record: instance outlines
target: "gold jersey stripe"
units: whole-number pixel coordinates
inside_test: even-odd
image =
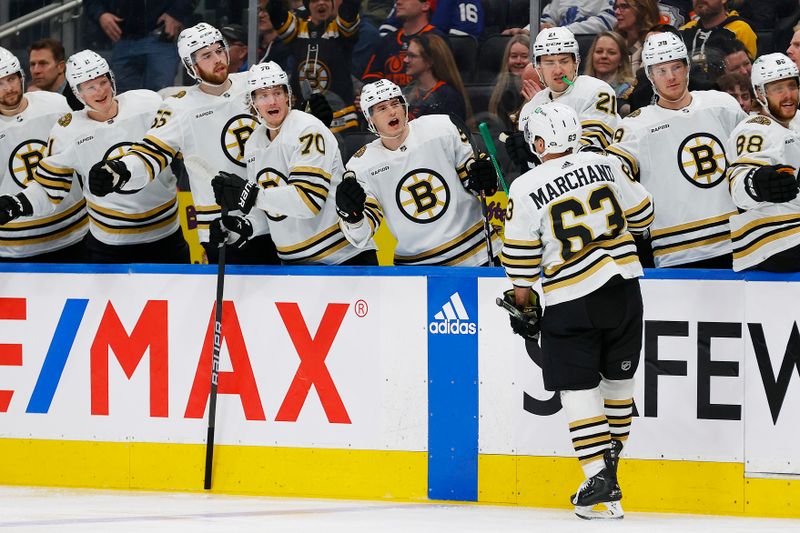
[[[118,211],[89,202],[89,207],[98,213],[109,216],[123,218],[127,220],[138,220],[149,217],[159,212],[167,209],[173,206],[177,203],[177,196],[169,201],[163,204],[145,212],[132,214]]]
[[[25,229],[34,226],[44,226],[62,221],[70,217],[80,210],[84,208],[86,204],[86,200],[82,199],[79,202],[62,212],[43,218],[31,221],[19,222],[13,222],[3,225],[1,229]]]
[[[669,234],[681,232],[681,231],[707,225],[727,223],[729,218],[738,213],[734,211],[713,217],[674,226],[662,228],[651,231],[651,235],[654,239],[656,237],[669,236]]]
[[[306,247],[310,247],[323,241],[340,230],[338,224],[336,224],[302,242],[290,246],[282,247],[275,246],[278,252],[289,254]]]
[[[741,259],[753,253],[761,247],[777,240],[791,236],[800,233],[800,227],[791,227],[757,240],[744,248],[733,252],[733,257],[736,259]]]
[[[653,252],[654,257],[658,257],[694,248],[716,244],[730,240],[730,236],[727,232],[726,234],[716,236],[686,244],[680,244],[680,243],[657,250]]]
[[[434,248],[413,256],[405,256],[395,255],[395,258],[404,261],[410,261],[423,260],[437,255],[444,250],[462,244],[471,238],[475,232],[483,227],[483,223],[482,220],[461,234],[450,240]]]
[[[145,233],[156,230],[175,222],[177,218],[177,213],[174,213],[166,219],[156,222],[128,228],[118,228],[110,227],[94,217],[91,217],[92,222],[99,227],[106,233],[117,234],[124,234],[128,235]]]

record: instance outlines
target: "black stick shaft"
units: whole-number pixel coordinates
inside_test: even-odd
[[[211,385],[209,399],[209,410],[204,483],[204,490],[211,490],[216,411],[218,380],[218,374],[222,334],[222,315],[225,269],[225,244],[219,246],[215,312],[214,339],[212,356]]]
[[[488,258],[488,266],[494,266],[494,255],[492,245],[491,226],[490,224],[485,192],[481,190],[480,195],[484,229],[484,234],[486,243]]]

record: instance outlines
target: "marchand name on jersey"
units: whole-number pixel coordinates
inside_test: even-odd
[[[538,209],[562,195],[570,191],[596,182],[615,181],[613,172],[610,166],[606,165],[587,165],[566,173],[553,179],[552,181],[545,184],[530,195]]]

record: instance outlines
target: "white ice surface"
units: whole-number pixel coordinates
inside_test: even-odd
[[[116,532],[271,532],[336,533],[366,532],[407,533],[448,533],[495,532],[501,533],[570,532],[582,533],[615,532],[659,533],[677,531],[683,533],[735,532],[800,532],[800,520],[638,513],[627,513],[623,520],[586,522],[574,516],[571,511],[465,504],[406,503],[309,499],[293,499],[192,494],[11,487],[0,487],[0,531],[51,532]]]

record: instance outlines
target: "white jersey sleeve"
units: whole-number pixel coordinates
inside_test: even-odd
[[[133,144],[128,153],[122,159],[131,174],[131,180],[125,185],[124,190],[137,190],[142,188],[155,178],[162,171],[167,168],[172,160],[184,145],[183,138],[183,129],[179,120],[174,117],[175,111],[171,105],[171,99],[167,99],[161,105],[154,118],[151,128],[140,142]]]
[[[72,114],[68,114],[57,122],[51,131],[48,143],[47,155],[39,163],[35,176],[35,180],[45,194],[43,196],[35,187],[26,195],[31,202],[35,213],[48,214],[53,211],[55,206],[68,196],[74,184],[75,168],[79,166],[79,162],[75,146],[67,131],[72,119]]]
[[[753,209],[763,203],[756,199],[748,193],[745,186],[746,176],[752,171],[763,165],[784,165],[797,166],[800,161],[790,161],[786,155],[787,141],[791,144],[796,143],[796,136],[789,130],[765,116],[757,115],[742,122],[732,133],[728,141],[727,151],[731,156],[732,163],[728,171],[731,193],[735,204],[741,209]]]

